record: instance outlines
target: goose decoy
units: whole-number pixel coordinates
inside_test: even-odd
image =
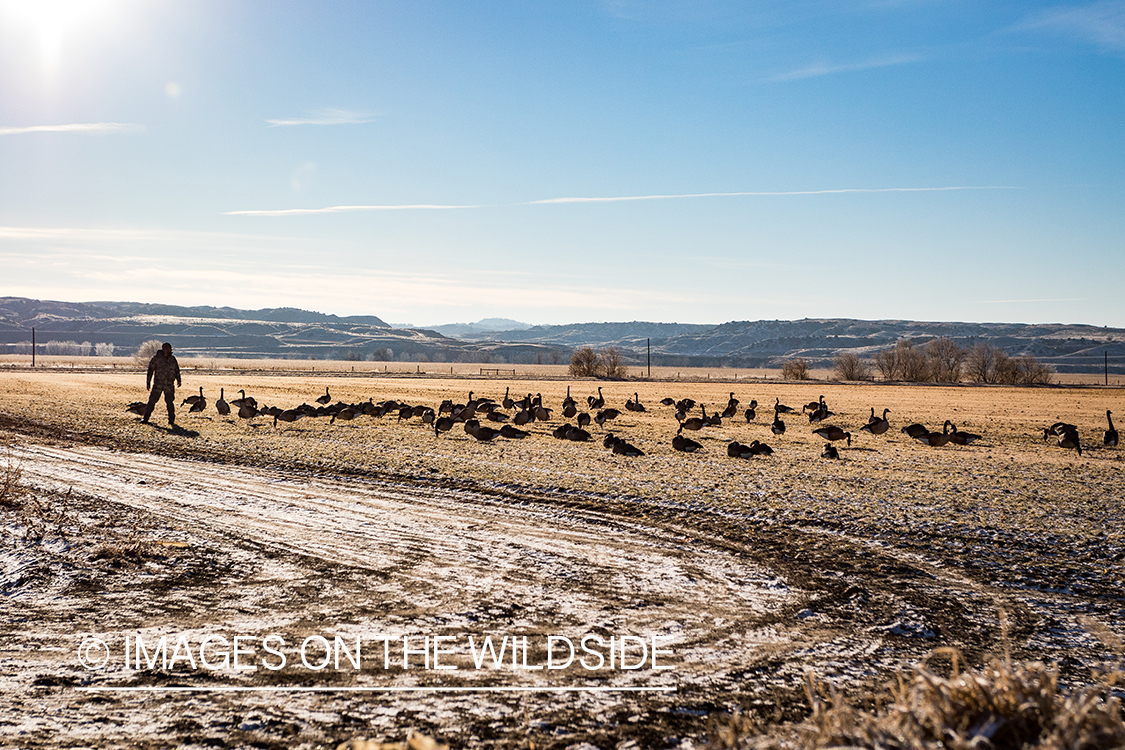
[[[500,427],[499,434],[503,437],[513,439],[522,439],[528,436],[530,432],[523,430],[521,430],[509,424],[505,424]]]
[[[772,455],[774,450],[768,445],[755,440],[748,446],[754,455],[761,455],[765,456]]]
[[[524,425],[534,420],[534,417],[531,411],[527,409],[523,409],[517,413],[513,418],[513,423],[516,425]]]
[[[749,407],[745,411],[745,418],[748,423],[756,419],[756,412],[757,404],[756,400],[751,400]]]
[[[358,411],[359,410],[351,406],[346,406],[334,412],[329,422],[332,424],[338,419],[344,421],[352,421],[357,415]]]
[[[775,418],[771,424],[771,431],[776,435],[780,435],[784,434],[786,427],[785,423],[780,418],[779,413],[775,410]]]
[[[315,402],[325,405],[329,404],[331,402],[331,398],[328,387],[326,386],[325,394],[317,398]]]
[[[889,409],[884,409],[882,418],[874,417],[874,409],[872,406],[872,413],[870,421],[859,429],[873,435],[881,435],[888,431],[889,427],[889,422],[886,418],[887,413],[889,413]]]
[[[1113,425],[1111,417],[1111,411],[1107,410],[1106,414],[1108,425],[1108,429],[1104,432],[1103,441],[1104,446],[1109,447],[1116,447],[1118,444],[1118,433]]]
[[[567,393],[562,402],[564,409],[568,406],[576,406],[577,404],[576,400],[571,396],[571,388],[568,384]]]
[[[233,407],[241,408],[244,405],[248,405],[257,408],[257,401],[252,397],[246,396],[245,391],[241,388],[239,392],[243,395],[238,399],[232,400],[229,404]]]
[[[229,404],[225,400],[225,390],[221,387],[220,398],[215,404],[216,411],[221,415],[229,415],[231,409]]]
[[[202,386],[200,386],[198,395],[193,395],[186,398],[181,402],[181,406],[189,404],[193,405],[205,397],[203,395],[203,390]]]
[[[814,412],[820,408],[823,402],[824,397],[821,395],[818,401],[810,402],[806,404],[802,407],[802,413],[806,412]]]
[[[678,434],[672,438],[672,446],[674,450],[681,452],[692,453],[699,450],[704,446],[696,441],[680,434]]]
[[[189,407],[189,413],[196,413],[204,411],[207,405],[207,402],[205,398],[202,394],[202,386],[200,389],[200,395],[196,401]]]
[[[143,416],[147,406],[146,402],[137,401],[131,403],[126,407],[126,411],[132,413]]]
[[[945,422],[942,432],[928,432],[915,436],[914,439],[923,444],[933,447],[939,447],[945,445],[951,440],[948,431],[949,421]]]
[[[912,438],[917,438],[922,435],[929,434],[929,430],[923,424],[916,423],[915,423],[902,427],[901,432]]]
[[[785,405],[780,404],[779,398],[776,398],[775,408],[775,412],[782,413],[791,413],[795,410]]]
[[[956,425],[947,420],[947,424],[950,426],[949,437],[949,442],[963,446],[971,444],[977,440],[981,439],[981,435],[959,431]]]
[[[830,443],[825,443],[821,456],[822,458],[831,459],[839,459],[839,454],[837,448]]]
[[[574,418],[577,413],[577,408],[576,403],[572,402],[564,405],[562,413],[565,418],[569,419]]]
[[[848,447],[850,445],[851,433],[846,431],[835,425],[829,425],[815,430],[812,433],[832,442],[842,439],[846,439]]]

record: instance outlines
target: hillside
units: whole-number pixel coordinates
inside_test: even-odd
[[[207,356],[359,359],[517,363],[566,363],[576,347],[619,347],[629,365],[643,365],[651,351],[652,365],[688,366],[779,367],[785,360],[802,355],[815,367],[830,366],[834,357],[845,350],[868,356],[905,338],[920,344],[945,336],[967,347],[986,341],[1014,356],[1031,354],[1062,372],[1100,372],[1107,352],[1112,372],[1125,373],[1125,329],[1068,324],[929,322],[896,320],[806,319],[791,321],[734,321],[717,325],[641,322],[607,322],[544,326],[497,331],[485,329],[502,321],[492,320],[438,327],[445,331],[458,331],[457,338],[424,328],[392,328],[376,316],[341,317],[291,308],[252,310],[206,307],[181,307],[122,302],[74,303],[0,297],[0,345],[10,352],[29,340],[34,326],[38,342],[69,341],[112,344],[119,354],[131,352],[146,339],[171,340],[182,355]]]

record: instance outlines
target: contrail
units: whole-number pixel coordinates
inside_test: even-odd
[[[878,193],[893,193],[986,190],[1015,190],[1023,188],[1013,186],[950,186],[944,187],[896,188],[853,188],[795,191],[762,191],[716,192],[685,194],[662,194],[631,196],[589,197],[564,197],[495,205],[480,204],[464,205],[430,204],[384,205],[362,205],[266,210],[241,210],[224,212],[224,215],[275,216],[366,211],[471,209],[578,203],[602,203],[720,197],[785,196]]]

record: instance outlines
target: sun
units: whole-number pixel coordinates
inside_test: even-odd
[[[57,67],[67,42],[77,35],[85,35],[111,26],[120,3],[115,0],[0,0],[0,17],[18,27],[38,44],[44,64],[49,68]]]

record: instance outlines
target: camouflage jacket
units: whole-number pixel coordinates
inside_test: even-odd
[[[146,379],[146,383],[164,388],[171,387],[175,384],[180,382],[181,378],[178,363],[174,355],[164,355],[162,350],[152,357],[149,363]]]

